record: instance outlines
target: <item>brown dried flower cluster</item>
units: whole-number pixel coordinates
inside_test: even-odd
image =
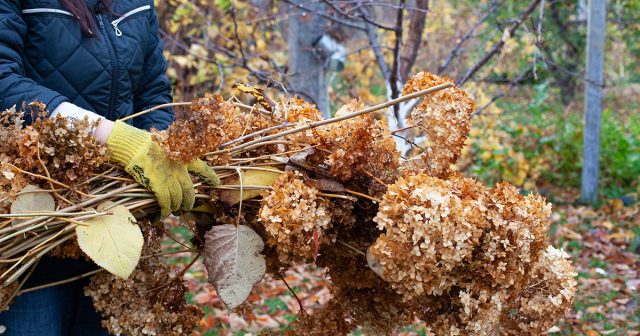
[[[484,287],[475,282],[460,285],[454,293],[446,297],[427,297],[425,301],[430,309],[425,319],[432,330],[436,335],[458,336],[467,335],[495,335],[498,329],[499,317],[509,293],[505,290],[497,290]]]
[[[331,241],[325,233],[331,225],[331,214],[330,209],[331,203],[318,195],[319,191],[305,184],[301,172],[289,172],[280,176],[272,186],[273,189],[263,199],[259,214],[259,219],[263,224],[268,236],[267,245],[275,247],[280,261],[288,263],[311,261],[314,259],[315,243],[314,238],[319,244],[325,244]]]
[[[422,156],[428,175],[445,178],[450,174],[450,166],[456,162],[461,153],[462,148],[469,132],[469,123],[471,114],[475,108],[473,100],[462,90],[454,86],[425,96],[422,103],[417,106],[410,114],[408,120],[408,125],[420,126],[420,131],[425,133],[428,143]],[[427,72],[420,72],[411,78],[404,87],[403,94],[408,94],[452,81],[446,77],[440,77]]]
[[[8,285],[4,284],[0,285],[0,313],[5,310],[9,309],[9,308],[8,304],[10,299],[12,299],[13,295],[14,294],[17,289],[18,291],[19,284],[18,282],[14,282]],[[0,272],[2,272],[6,270],[4,268],[0,268]]]
[[[374,260],[382,266],[378,273],[408,302],[425,301],[431,312],[421,316],[440,335],[490,335],[502,323],[510,322],[510,330],[526,330],[545,331],[570,305],[575,288],[574,271],[564,255],[551,247],[547,248],[546,235],[549,225],[550,207],[541,196],[522,196],[514,186],[504,183],[490,189],[471,179],[454,176],[449,180],[443,180],[423,173],[401,178],[387,190],[374,221],[385,231],[369,250]],[[532,285],[541,287],[536,291],[530,290]],[[515,310],[521,311],[513,316],[508,313]],[[507,308],[507,301],[513,303]]]
[[[304,148],[315,148],[314,152],[307,160],[315,172],[327,175],[340,181],[345,182],[361,174],[366,174],[366,180],[374,176],[384,181],[395,177],[394,172],[399,165],[399,156],[394,142],[385,124],[380,121],[373,120],[370,115],[363,115],[342,121],[322,126],[288,136],[287,140],[291,141],[290,150],[298,150]],[[343,106],[335,115],[339,116],[355,112],[364,108],[363,103],[359,100],[353,100],[350,104]]]
[[[89,285],[85,289],[85,294],[91,297],[97,311],[101,313],[104,319],[102,324],[111,334],[118,335],[124,334],[133,336],[142,335],[189,335],[204,314],[197,306],[186,304],[185,299],[186,287],[182,279],[176,279],[170,276],[170,269],[168,265],[163,264],[157,256],[141,259],[137,267],[128,280],[122,280],[106,272],[101,272],[93,277]],[[142,255],[151,255],[160,251],[160,242],[163,235],[161,230],[148,223],[143,223],[145,242]]]
[[[281,101],[277,103],[274,113],[274,118],[282,122],[296,123],[306,121],[319,121],[323,119],[321,112],[317,109],[315,105],[305,101],[297,97],[294,97],[285,101]]]
[[[372,253],[384,267],[383,278],[392,283],[395,289],[407,299],[424,294],[442,295],[459,283],[469,282],[476,277],[486,278],[495,286],[520,288],[525,282],[532,265],[546,246],[545,238],[549,223],[550,207],[541,197],[532,195],[524,197],[518,193],[516,188],[503,183],[491,190],[470,179],[462,178],[443,180],[423,174],[419,174],[400,179],[389,187],[374,221],[385,231],[372,247]]]
[[[312,147],[316,149],[313,155],[308,159],[308,163],[313,166],[320,172],[324,173],[343,182],[349,180],[356,172],[358,168],[364,165],[369,154],[368,149],[373,139],[371,132],[372,118],[367,115],[361,116],[307,130],[287,137],[292,144],[291,149]],[[355,100],[351,104],[344,106],[341,110],[347,111],[360,109],[363,105],[361,101]]]
[[[503,311],[500,322],[503,326],[503,333],[507,335],[533,335],[542,334],[552,327],[556,317],[563,316],[573,303],[577,283],[575,279],[576,273],[567,254],[549,245],[538,261],[533,266],[529,282],[519,297],[514,300],[509,300],[507,306]]]
[[[208,152],[215,151],[219,145],[237,136],[235,128],[229,126],[239,124],[241,117],[232,104],[224,100],[220,94],[207,94],[202,98],[197,98],[190,106],[190,113],[188,118],[175,121],[166,131],[154,131],[154,140],[163,148],[170,158],[184,162],[189,162],[200,157]]]
[[[72,186],[101,170],[101,165],[108,160],[106,147],[96,143],[92,134],[95,125],[91,124],[87,119],[72,119],[64,118],[58,115],[52,118],[36,117],[33,124],[23,127],[23,113],[11,109],[0,113],[0,162],[1,166],[0,183],[0,213],[6,212],[10,203],[14,200],[17,193],[28,183],[38,184],[43,183],[42,179],[34,181],[32,176],[22,173],[17,169],[50,177],[59,182]],[[39,103],[32,103],[30,107],[35,116],[46,116],[45,106]]]
[[[16,194],[28,184],[29,180],[26,175],[16,171],[6,164],[18,164],[19,151],[16,140],[22,132],[23,117],[23,113],[16,112],[15,108],[0,113],[0,123],[3,125],[0,128],[0,213],[8,213],[11,203],[15,200]]]

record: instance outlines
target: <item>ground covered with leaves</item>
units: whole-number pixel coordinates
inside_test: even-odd
[[[620,200],[614,199],[598,209],[566,204],[553,206],[551,240],[554,246],[561,247],[570,254],[577,272],[578,289],[572,310],[549,330],[551,335],[620,335],[631,336],[640,335],[640,316],[638,287],[640,282],[640,204],[624,206]],[[223,335],[257,335],[263,333],[284,333],[300,313],[299,299],[307,313],[312,314],[317,309],[326,305],[332,296],[329,277],[324,269],[309,265],[292,267],[281,278],[268,276],[256,285],[248,301],[239,308],[229,313],[211,285],[206,282],[206,272],[199,262],[187,272],[188,301],[201,306],[207,315],[198,323],[196,335],[204,336]],[[433,335],[428,326],[418,320],[406,327],[396,335]],[[173,255],[170,260],[177,271],[192,260],[190,255]],[[176,227],[176,239],[185,241],[190,238],[188,231]],[[168,240],[165,244],[178,246],[175,242]],[[364,335],[361,331],[356,331],[354,335]]]

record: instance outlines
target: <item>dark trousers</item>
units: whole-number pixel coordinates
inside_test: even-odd
[[[5,326],[7,330],[0,336],[104,336],[109,334],[101,325],[101,317],[94,309],[91,299],[83,294],[83,289],[89,280],[85,278],[66,284],[42,289],[26,293],[17,297],[10,306],[9,310],[0,314],[0,325]],[[62,260],[54,258],[43,258],[34,272],[31,279],[25,284],[24,289],[42,284],[65,279],[78,275],[96,268],[95,264],[82,260]]]

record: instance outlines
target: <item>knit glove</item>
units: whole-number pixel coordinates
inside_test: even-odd
[[[178,210],[190,211],[193,207],[195,200],[195,190],[189,174],[191,172],[201,178],[206,184],[217,185],[221,182],[213,169],[201,160],[195,160],[188,164],[168,158],[164,151],[153,141],[150,133],[131,126],[121,121],[116,121],[114,126],[107,140],[106,144],[110,151],[111,159],[123,165],[126,171],[141,185],[153,192],[161,209],[161,216],[164,217]]]

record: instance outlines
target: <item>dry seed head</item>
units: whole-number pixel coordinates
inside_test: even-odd
[[[454,86],[424,96],[422,102],[411,113],[407,121],[408,125],[420,126],[421,130],[425,132],[428,139],[428,144],[425,151],[421,154],[425,167],[425,171],[430,175],[445,178],[450,174],[450,166],[455,163],[461,154],[462,148],[469,132],[469,123],[471,114],[476,107],[473,101],[464,91]],[[403,90],[404,95],[419,91],[427,88],[446,83],[452,83],[452,80],[446,77],[440,77],[427,72],[419,72],[408,81]]]
[[[527,285],[516,299],[508,301],[508,306],[503,310],[500,322],[503,326],[503,333],[507,335],[542,334],[551,328],[556,320],[561,317],[571,308],[575,295],[577,283],[575,279],[577,275],[567,253],[549,245],[538,261],[533,265]]]
[[[325,244],[331,242],[325,233],[331,226],[331,204],[329,200],[318,196],[319,190],[305,185],[301,172],[289,172],[280,176],[272,186],[272,190],[265,195],[259,213],[259,219],[263,224],[268,235],[267,245],[276,248],[280,261],[287,263],[310,261],[314,259],[314,231],[317,235],[318,244]]]
[[[383,266],[383,277],[407,300],[424,294],[441,295],[448,293],[456,286],[474,279],[484,279],[487,287],[518,290],[525,284],[530,270],[546,246],[546,234],[549,224],[550,206],[539,196],[521,196],[516,188],[507,184],[500,184],[493,189],[489,189],[471,179],[455,177],[451,180],[442,180],[423,173],[401,178],[394,184],[389,186],[374,220],[384,232],[374,244],[371,253]]]

